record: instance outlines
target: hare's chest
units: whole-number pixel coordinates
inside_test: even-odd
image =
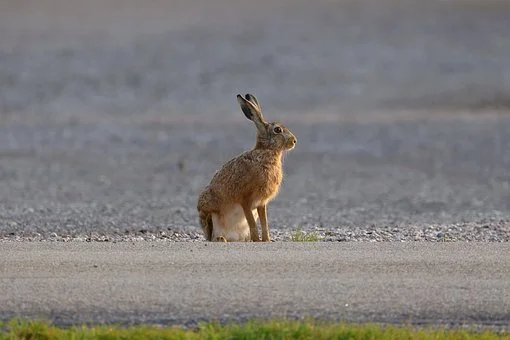
[[[282,181],[282,176],[281,172],[269,171],[261,174],[260,184],[253,193],[251,199],[252,197],[253,206],[259,206],[265,204],[277,195]]]
[[[277,187],[282,183],[283,173],[282,169],[281,164],[276,163],[276,164],[265,165],[261,165],[259,169],[260,179],[266,186],[271,187]]]
[[[275,167],[273,168],[267,169],[267,171],[263,174],[265,178],[264,179],[266,183],[266,187],[269,189],[273,189],[277,191],[281,184],[283,177],[283,175],[281,167]]]

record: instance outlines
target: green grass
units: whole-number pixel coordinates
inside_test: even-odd
[[[480,332],[462,330],[432,329],[415,329],[411,327],[381,326],[369,324],[363,325],[355,325],[340,323],[325,323],[310,321],[303,322],[291,321],[254,321],[241,324],[230,324],[222,326],[216,323],[206,323],[201,325],[196,329],[190,330],[174,327],[165,327],[136,326],[128,327],[106,326],[59,328],[40,321],[15,321],[0,325],[0,339],[45,339],[49,340],[56,339],[166,339],[295,339],[379,339],[383,340],[404,339],[453,339],[457,340],[466,339],[510,339],[510,333],[497,333],[488,331]]]
[[[296,242],[316,242],[320,240],[320,238],[318,234],[319,233],[315,231],[313,232],[306,232],[302,230],[300,226],[299,226],[296,231],[292,232],[291,233],[291,241]]]

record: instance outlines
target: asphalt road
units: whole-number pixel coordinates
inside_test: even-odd
[[[45,242],[39,243],[5,242],[0,244],[0,318],[5,319],[16,315],[48,318],[58,324],[93,322],[176,324],[192,325],[201,320],[240,321],[255,317],[278,317],[299,318],[308,316],[333,320],[428,324],[441,324],[449,326],[480,325],[509,329],[510,325],[510,272],[510,244],[457,243],[289,243],[253,244],[167,243],[147,242],[125,243],[73,243]]]

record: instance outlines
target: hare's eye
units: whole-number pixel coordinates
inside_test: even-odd
[[[275,128],[274,126],[274,131],[277,135],[278,134],[282,133],[282,131],[281,127],[277,126]]]

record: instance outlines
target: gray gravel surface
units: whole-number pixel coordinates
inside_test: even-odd
[[[510,103],[508,95],[510,88],[510,5],[501,1],[282,1],[152,1],[141,6],[138,2],[110,0],[102,2],[43,0],[24,4],[6,1],[0,4],[0,240],[107,241],[142,240],[202,241],[195,208],[197,195],[223,161],[252,146],[255,132],[235,103],[235,93],[254,92],[259,98],[268,118],[284,121],[298,135],[298,147],[285,158],[285,180],[280,196],[268,207],[273,240],[289,240],[298,226],[326,241],[510,241]]]
[[[366,243],[294,243],[248,244],[129,242],[113,244],[98,243],[2,242],[0,248],[0,320],[15,316],[47,318],[60,326],[85,322],[175,324],[194,326],[200,320],[241,321],[252,318],[281,317],[296,319],[307,317],[358,322],[383,322],[462,327],[479,327],[510,330],[510,257],[501,255],[510,252],[509,243]]]

